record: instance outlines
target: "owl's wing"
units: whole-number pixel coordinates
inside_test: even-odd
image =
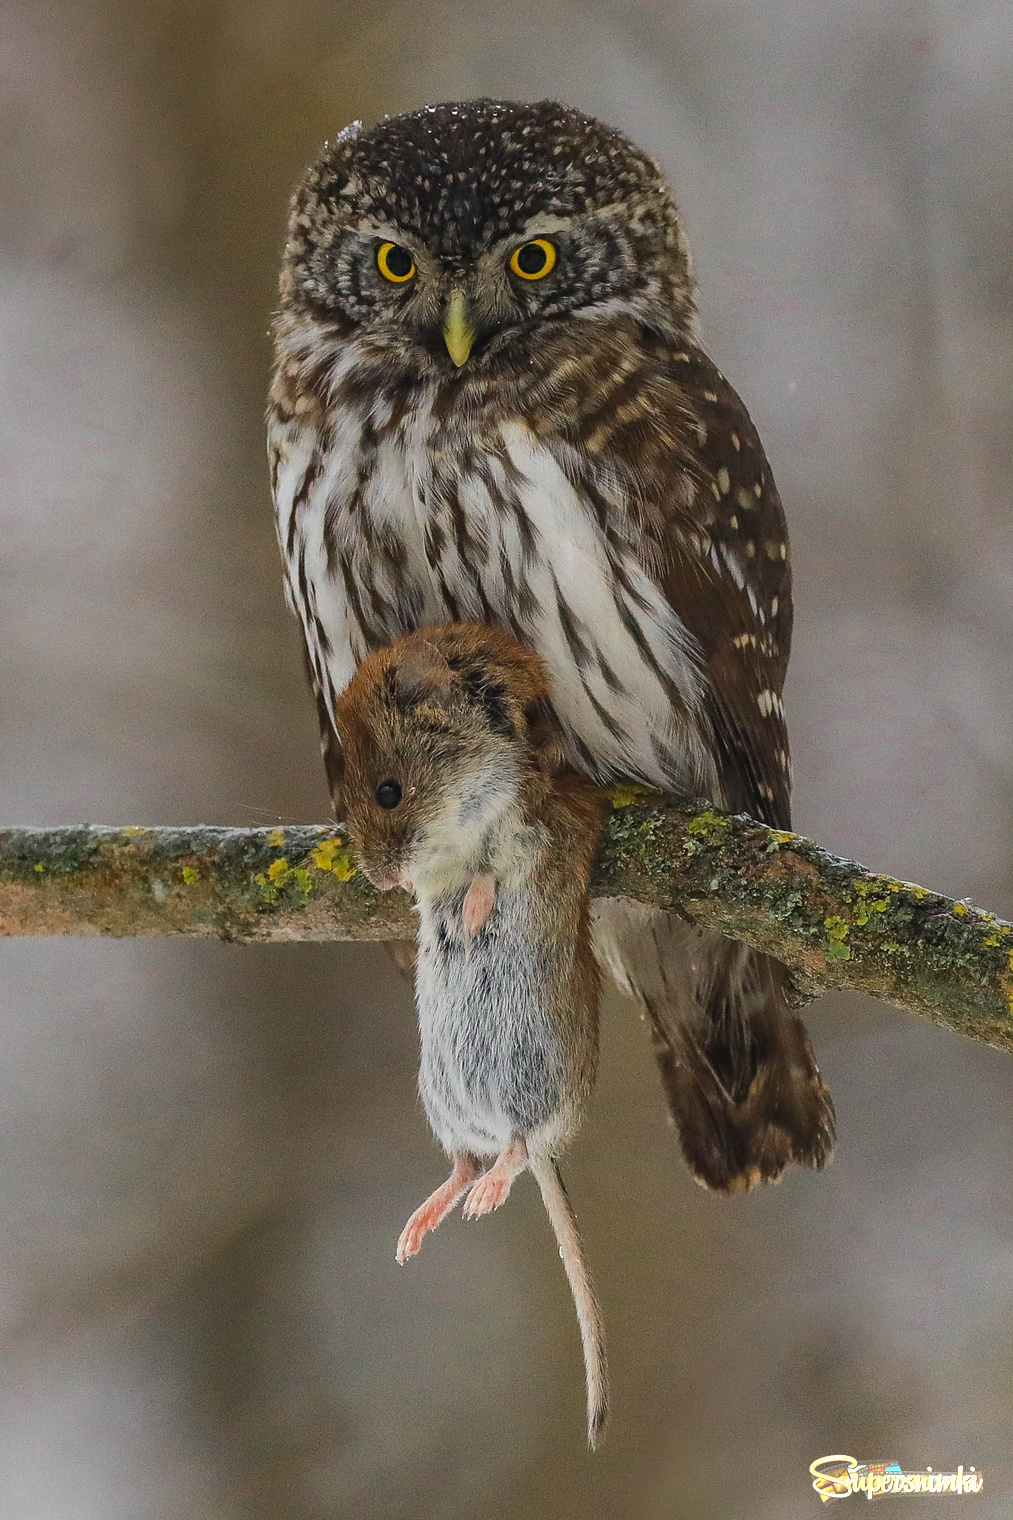
[[[632,402],[611,434],[612,447],[636,466],[640,497],[632,506],[642,562],[697,642],[706,678],[704,742],[713,759],[720,793],[713,800],[779,827],[790,826],[790,762],[781,695],[790,646],[792,593],[784,513],[762,445],[739,397],[702,352],[691,348],[665,357],[636,406]],[[784,968],[770,958],[720,935],[701,933],[671,917],[661,923],[655,915],[641,944],[627,939],[626,981],[642,998],[651,1022],[655,1053],[684,1152],[697,1177],[711,1187],[733,1191],[779,1175],[788,1161],[821,1167],[832,1153],[834,1113],[802,1022],[786,1001]],[[623,426],[643,424],[646,416],[654,423],[638,440],[616,436]]]
[[[315,699],[325,771],[336,816],[343,817],[341,786],[344,759],[333,721],[334,691],[328,684],[327,660],[328,634],[318,614],[305,569],[305,543],[299,516],[321,471],[326,430],[321,416],[298,414],[292,376],[284,367],[274,376],[268,406],[268,455],[279,545],[282,558],[286,599],[301,628],[305,672]]]
[[[722,792],[715,800],[734,811],[744,811],[775,827],[790,827],[790,753],[781,695],[790,649],[792,622],[792,583],[784,512],[763,447],[743,402],[706,355],[695,348],[682,351],[667,364],[670,404],[677,413],[679,434],[692,448],[671,453],[669,468],[658,467],[647,489],[657,499],[646,504],[645,516],[654,574],[701,650],[706,682],[705,701]],[[688,472],[694,489],[688,501],[685,480]]]
[[[315,699],[320,735],[320,743],[326,778],[336,817],[341,820],[345,817],[342,793],[342,781],[344,770],[344,759],[341,745],[330,716],[327,703],[315,670],[314,663],[304,633],[303,638],[304,665],[307,678]]]

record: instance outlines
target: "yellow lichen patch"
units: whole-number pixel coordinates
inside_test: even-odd
[[[198,874],[195,868],[187,865],[182,868],[182,875],[184,883],[188,886],[195,884],[198,879]]]
[[[857,925],[864,926],[873,912],[882,913],[887,912],[891,905],[888,899],[880,899],[873,902],[860,902],[856,910],[855,921]]]
[[[906,890],[917,899],[925,899],[934,895],[928,890],[920,886],[910,883],[906,885]]]
[[[729,827],[727,819],[711,811],[705,811],[692,820],[688,825],[686,832],[694,836],[703,836],[713,829],[721,829]]]
[[[953,906],[952,910],[955,915],[963,917],[967,915],[968,911],[967,905],[961,902],[956,902]]]
[[[327,839],[311,851],[311,859],[318,869],[333,873],[340,882],[348,881],[357,873],[344,840],[339,837]]]
[[[282,858],[272,863],[266,873],[257,873],[253,879],[264,901],[274,904],[281,897],[290,902],[304,903],[312,892],[313,882],[309,871],[302,868],[291,868],[286,859]]]
[[[150,829],[140,826],[126,826],[121,831],[124,835],[131,837],[145,834],[152,831]]]
[[[649,789],[632,783],[619,783],[609,788],[608,792],[613,808],[621,808],[629,806],[636,801],[638,797],[644,794]]]
[[[850,948],[845,942],[850,931],[850,926],[842,917],[836,915],[824,918],[824,926],[827,932],[829,942],[823,953],[827,961],[835,961],[848,960],[852,957]]]
[[[280,848],[284,846],[285,842],[285,833],[283,829],[279,827],[269,831],[267,835],[267,843],[273,848]]]
[[[44,863],[36,863],[33,868],[36,873],[43,873],[45,869]]]

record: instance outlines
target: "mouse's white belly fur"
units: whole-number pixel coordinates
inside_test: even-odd
[[[460,922],[466,883],[457,891],[421,899],[417,991],[421,1051],[419,1089],[434,1134],[448,1153],[498,1154],[517,1132],[524,1134],[532,1151],[551,1150],[570,1128],[572,1103],[558,1036],[546,1006],[547,956],[561,954],[561,946],[545,947],[530,918],[529,895],[520,887],[500,885],[493,914],[480,933],[468,937]]]

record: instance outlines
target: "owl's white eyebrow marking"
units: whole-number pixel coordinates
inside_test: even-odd
[[[539,236],[568,230],[576,218],[572,217],[556,216],[542,213],[530,218],[518,231],[492,245],[492,252],[511,249],[519,243]]]
[[[375,237],[397,243],[409,248],[414,252],[424,248],[424,244],[409,231],[382,220],[366,218],[358,222],[354,231],[365,238]]]

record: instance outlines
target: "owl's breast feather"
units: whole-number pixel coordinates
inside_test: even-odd
[[[700,736],[702,682],[694,643],[659,587],[647,574],[627,533],[605,531],[581,485],[580,460],[563,456],[563,445],[541,440],[519,419],[500,421],[448,411],[434,383],[423,382],[407,405],[336,405],[325,436],[292,444],[277,476],[279,535],[302,620],[310,655],[330,705],[364,655],[421,625],[467,619],[496,622],[511,630],[544,658],[574,765],[595,777],[632,776],[651,784],[693,790],[707,773],[707,749]]]

